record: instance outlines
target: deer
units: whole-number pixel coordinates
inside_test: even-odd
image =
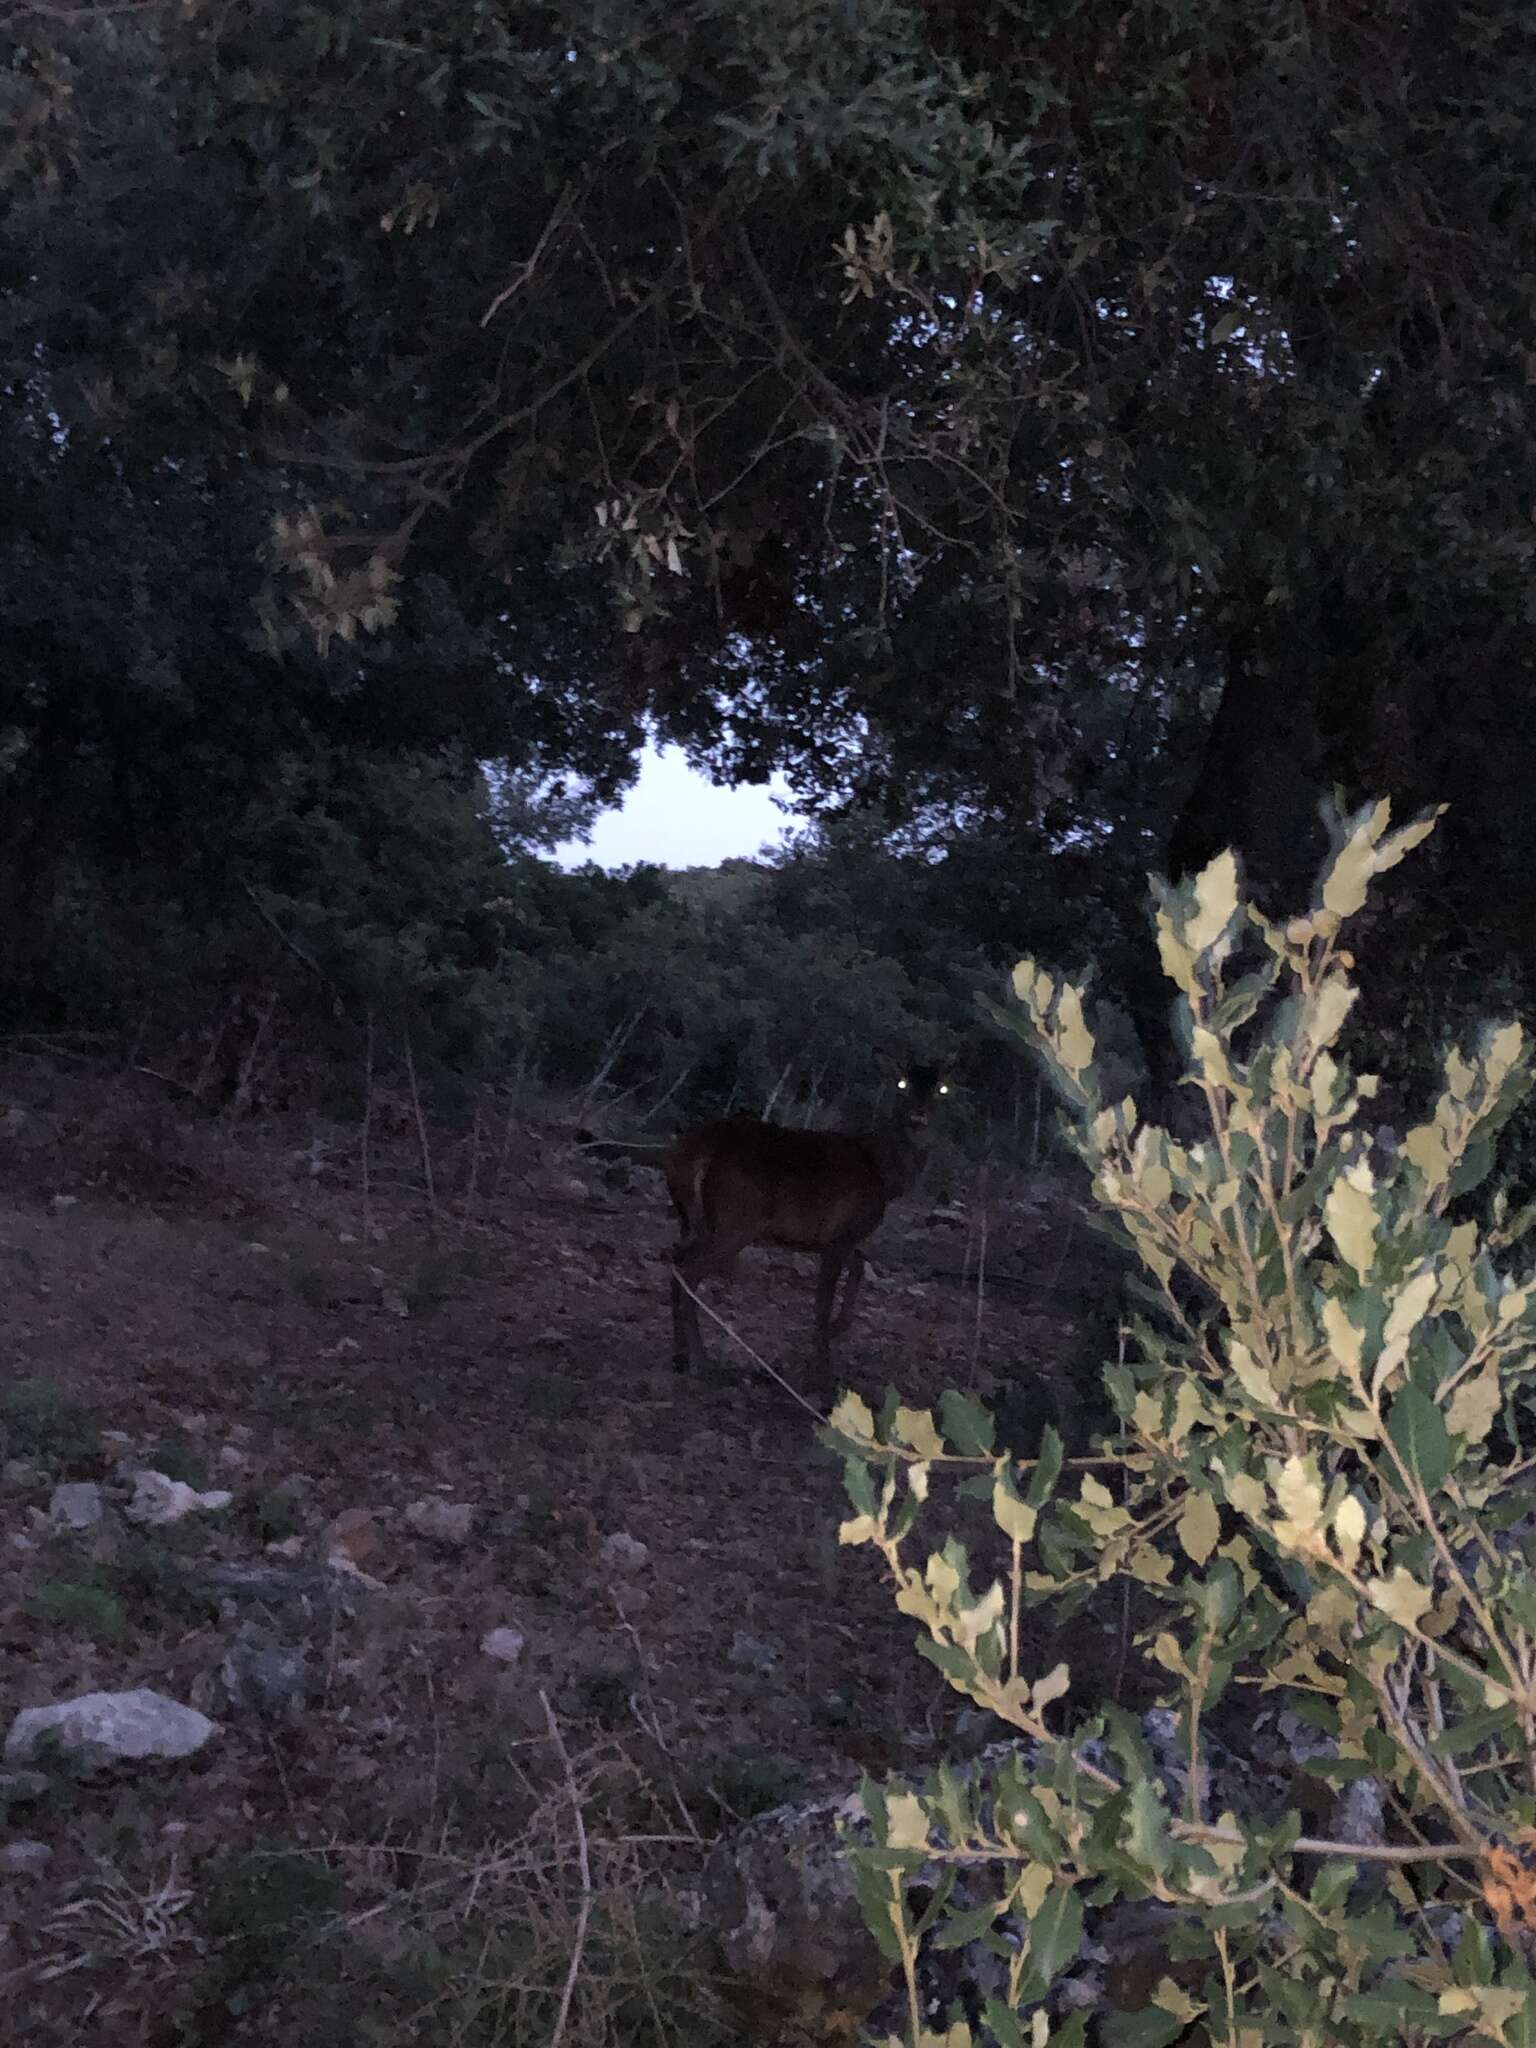
[[[936,1065],[914,1065],[898,1078],[896,1112],[867,1134],[790,1128],[742,1115],[692,1128],[679,1139],[666,1162],[665,1178],[682,1233],[672,1260],[673,1363],[678,1372],[708,1364],[694,1292],[705,1277],[729,1275],[741,1251],[756,1244],[816,1254],[820,1260],[815,1299],[815,1360],[822,1382],[830,1379],[830,1340],[848,1329],[866,1264],[861,1246],[880,1223],[890,1202],[911,1190],[927,1156],[926,1131],[933,1101],[948,1093],[948,1082]],[[847,1269],[841,1309],[832,1316],[838,1281]]]

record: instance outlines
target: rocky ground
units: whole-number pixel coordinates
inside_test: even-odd
[[[777,1803],[845,1791],[863,1770],[917,1768],[975,1740],[860,1554],[839,1552],[840,1476],[789,1390],[804,1389],[812,1271],[805,1261],[755,1252],[718,1303],[749,1350],[713,1332],[716,1370],[692,1380],[671,1371],[665,1281],[671,1222],[655,1171],[577,1141],[573,1119],[484,1113],[469,1136],[423,1139],[409,1105],[374,1105],[365,1177],[359,1132],[306,1119],[230,1129],[191,1114],[151,1077],[105,1080],[56,1057],[15,1058],[0,1068],[0,1735],[26,1710],[96,1694],[149,1693],[162,1704],[98,1709],[94,1751],[15,1733],[0,1793],[0,1994],[26,2004],[31,2041],[341,2043],[686,2041],[764,2037],[719,1979],[719,1953],[693,1902],[710,1845]],[[842,1363],[850,1382],[927,1404],[948,1384],[971,1388],[1033,1425],[1066,1398],[1102,1276],[1061,1178],[1009,1179],[939,1162],[930,1187],[888,1222]],[[1038,1644],[1097,1692],[1136,1690],[1122,1622],[1112,1616]],[[149,1754],[109,1757],[124,1730]]]

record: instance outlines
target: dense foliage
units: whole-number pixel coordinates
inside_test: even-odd
[[[470,791],[480,759],[606,796],[624,780],[647,721],[730,777],[785,768],[806,795],[934,840],[1068,862],[1087,847],[1127,877],[1239,843],[1260,894],[1288,891],[1316,851],[1315,798],[1330,782],[1453,807],[1365,996],[1380,1025],[1473,979],[1524,1002],[1535,965],[1531,834],[1529,376],[1536,354],[1536,232],[1524,199],[1536,153],[1536,24],[1516,0],[1476,0],[1445,15],[1299,0],[1140,0],[1111,14],[1027,0],[963,9],[910,0],[546,0],[443,8],[418,0],[228,0],[63,9],[22,1],[8,14],[0,87],[0,761],[7,989],[57,1018],[74,1000],[58,913],[72,864],[91,863],[107,918],[198,868],[232,931],[245,895],[222,880],[217,829],[254,794],[408,759]]]

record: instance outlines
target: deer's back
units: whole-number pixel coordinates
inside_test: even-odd
[[[891,1166],[876,1139],[840,1133],[805,1131],[739,1118],[703,1126],[687,1134],[674,1149],[666,1168],[667,1185],[680,1216],[691,1231],[727,1229],[757,1242],[793,1249],[818,1249],[838,1239],[856,1240],[874,1228],[896,1191]]]

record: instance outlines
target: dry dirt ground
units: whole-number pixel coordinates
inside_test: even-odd
[[[0,2004],[35,2042],[541,2042],[551,2039],[574,1947],[582,1957],[562,2023],[567,2041],[726,2042],[753,2030],[715,2000],[706,1946],[676,1910],[709,1841],[764,1805],[853,1785],[860,1771],[924,1767],[976,1736],[892,1609],[866,1552],[840,1552],[841,1474],[788,1393],[712,1328],[712,1373],[680,1378],[670,1367],[665,1257],[673,1226],[654,1171],[596,1162],[551,1120],[483,1116],[472,1136],[423,1142],[408,1104],[374,1106],[365,1189],[359,1131],[305,1120],[231,1129],[187,1116],[152,1079],[102,1079],[55,1060],[0,1066],[0,1733],[23,1705],[142,1685],[206,1708],[222,1732],[197,1758],[0,1801],[0,1837],[53,1851],[40,1875],[0,1875]],[[888,1221],[842,1362],[847,1381],[925,1405],[954,1384],[1036,1415],[1082,1347],[1078,1305],[1096,1286],[1072,1192],[1060,1179],[997,1185],[982,1205],[965,1170]],[[369,1579],[332,1610],[255,1614],[256,1625],[303,1646],[309,1692],[287,1719],[234,1711],[219,1690],[221,1661],[249,1610],[207,1591],[210,1566],[311,1560],[337,1515],[370,1511],[356,1554]],[[133,1464],[234,1493],[229,1508],[160,1530],[53,1531],[45,1514],[59,1478],[106,1482]],[[813,1274],[808,1261],[753,1252],[716,1303],[757,1353],[803,1387]],[[1100,1621],[1037,1646],[1104,1693],[1125,1678],[1122,1632]],[[457,1548],[423,1539],[403,1510],[430,1497],[475,1506],[474,1534]],[[508,1625],[527,1639],[513,1666],[483,1654],[481,1636]]]

